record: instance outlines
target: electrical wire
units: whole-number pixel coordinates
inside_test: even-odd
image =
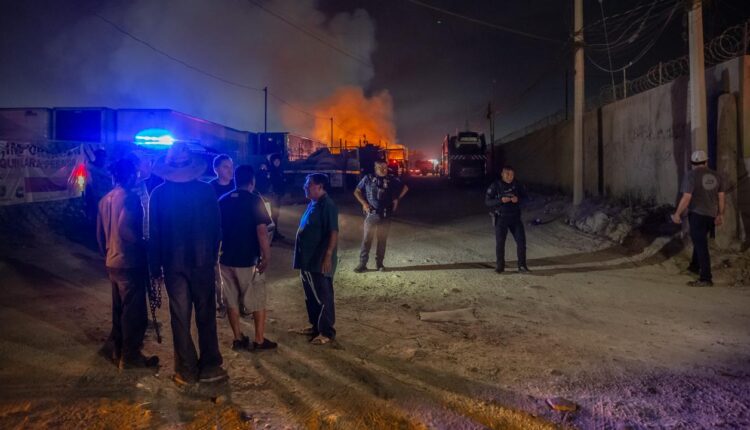
[[[555,39],[515,29],[501,25],[492,23],[460,14],[428,4],[419,0],[405,0],[411,3],[443,14],[461,19],[472,23],[481,25],[498,30],[526,37],[542,41],[558,44],[563,44],[565,41]]]
[[[612,60],[611,51],[609,48],[609,42],[606,24],[606,20],[603,7],[603,0],[598,0],[602,17],[602,23],[604,30],[605,40],[607,44],[607,49],[609,64],[610,69],[612,69]],[[610,72],[612,86],[614,87],[615,83],[614,82],[614,73]]]
[[[92,14],[125,36],[150,49],[162,56],[183,66],[195,72],[209,77],[229,85],[255,91],[264,91],[260,88],[233,81],[193,65],[157,47],[145,40],[134,35],[112,21],[98,13],[95,12]]]
[[[327,41],[321,37],[299,25],[282,15],[266,7],[256,0],[247,0],[260,9],[285,23],[300,32],[316,40],[322,44],[351,59],[373,70],[373,65],[369,62]]]

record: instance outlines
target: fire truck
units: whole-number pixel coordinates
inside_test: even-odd
[[[462,131],[453,136],[447,134],[443,140],[440,164],[440,171],[441,175],[446,176],[453,182],[460,183],[474,183],[483,182],[486,176],[487,162],[487,147],[484,135],[473,131]]]

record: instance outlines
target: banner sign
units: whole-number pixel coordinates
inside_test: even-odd
[[[82,145],[60,150],[52,149],[52,145],[29,143],[22,143],[0,140],[0,205],[8,205],[66,199],[80,197],[86,180],[85,156]]]

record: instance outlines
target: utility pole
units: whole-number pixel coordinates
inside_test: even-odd
[[[583,120],[584,98],[584,64],[583,41],[583,4],[582,0],[574,0],[574,43],[575,55],[574,98],[573,150],[574,148],[573,161],[573,205],[579,205],[583,199]]]
[[[267,86],[263,88],[264,96],[264,133],[267,133],[267,112],[268,90]]]
[[[707,124],[706,101],[704,49],[702,10],[702,0],[693,0],[688,13],[689,29],[689,51],[690,83],[689,87],[691,140],[692,150],[707,150]]]
[[[494,121],[494,112],[491,100],[488,104],[487,119],[489,120],[490,140],[490,153],[492,165],[486,171],[494,176],[494,171],[496,162],[495,155],[495,144]]]
[[[331,151],[334,147],[334,143],[333,128],[333,117],[331,117],[330,120],[330,145]]]

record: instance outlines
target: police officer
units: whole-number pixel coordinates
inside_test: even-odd
[[[503,273],[505,269],[505,242],[509,230],[513,236],[517,245],[518,272],[523,273],[531,272],[527,267],[526,256],[526,247],[525,232],[521,216],[521,211],[519,203],[527,197],[524,189],[515,178],[514,168],[510,166],[504,166],[501,172],[501,179],[494,181],[486,191],[485,203],[491,210],[491,214],[495,228],[496,242],[496,273]]]
[[[675,212],[672,216],[672,221],[680,225],[682,215],[687,209],[690,233],[693,244],[693,251],[691,263],[688,270],[699,275],[699,280],[688,282],[689,286],[704,287],[713,286],[708,245],[708,234],[713,231],[714,227],[723,224],[723,218],[725,207],[725,187],[724,182],[718,173],[707,167],[708,158],[705,152],[700,149],[692,153],[691,158],[692,170],[686,174],[681,185],[682,197]]]
[[[390,228],[390,219],[398,207],[399,201],[408,191],[408,187],[393,175],[389,175],[387,164],[383,161],[376,161],[374,167],[374,174],[369,174],[364,177],[357,186],[354,195],[361,204],[365,215],[363,240],[360,251],[360,264],[353,270],[357,273],[365,272],[374,236],[377,236],[376,267],[378,271],[386,271],[383,263],[388,233]]]

